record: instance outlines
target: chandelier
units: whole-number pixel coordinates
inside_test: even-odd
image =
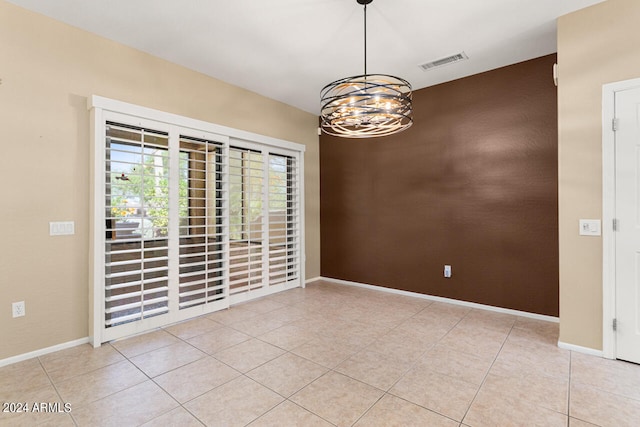
[[[359,4],[364,5],[364,74],[340,79],[326,85],[321,92],[321,128],[327,135],[349,138],[364,138],[384,136],[400,132],[410,127],[413,123],[412,112],[412,89],[409,82],[399,77],[383,74],[367,74],[367,21],[366,14],[367,6],[374,0],[356,0]]]

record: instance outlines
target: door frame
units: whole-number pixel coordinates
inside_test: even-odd
[[[170,138],[179,138],[180,132],[186,132],[184,135],[217,141],[228,147],[231,142],[243,147],[257,147],[270,153],[290,156],[296,159],[297,169],[296,176],[298,188],[298,222],[299,232],[297,252],[299,277],[295,281],[297,286],[305,288],[305,228],[304,159],[305,145],[224,126],[103,97],[93,95],[87,99],[87,107],[90,112],[90,189],[90,228],[89,237],[90,259],[88,283],[89,289],[89,341],[93,347],[99,347],[102,343],[117,338],[104,332],[104,241],[105,237],[104,228],[105,221],[104,196],[105,187],[104,154],[105,122],[108,120],[166,131]],[[121,329],[126,335],[143,332],[168,324],[166,320],[179,321],[227,307],[239,301],[231,299],[227,287],[224,307],[220,304],[213,306],[202,305],[194,310],[188,309],[181,313],[175,309],[164,315],[148,318],[144,330],[135,330],[141,324]],[[292,283],[287,287],[287,283],[274,285],[270,288],[267,275],[264,285],[265,291],[255,291],[247,300],[295,287]],[[171,167],[177,171],[179,166],[175,162]],[[179,236],[175,234],[171,237],[175,240]],[[177,283],[174,275],[173,284]]]
[[[616,280],[615,233],[613,227],[615,215],[615,134],[613,128],[613,121],[615,117],[615,94],[619,92],[640,87],[640,78],[605,84],[602,89],[602,220],[603,276],[603,303],[602,307],[603,331],[603,357],[611,359],[616,359],[616,335],[613,329],[613,322],[616,312]]]

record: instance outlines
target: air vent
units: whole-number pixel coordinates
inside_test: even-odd
[[[429,62],[419,65],[419,66],[423,71],[427,71],[438,67],[469,59],[465,52],[460,53],[443,58]]]

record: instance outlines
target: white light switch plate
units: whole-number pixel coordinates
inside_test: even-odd
[[[71,235],[75,234],[75,225],[74,221],[67,221],[63,222],[49,222],[50,230],[50,236]]]
[[[601,221],[594,219],[579,219],[579,234],[586,236],[601,236]]]

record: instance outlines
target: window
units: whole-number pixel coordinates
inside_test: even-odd
[[[180,140],[179,199],[180,224],[179,263],[179,309],[183,309],[220,300],[225,297],[224,262],[224,242],[223,209],[224,201],[222,183],[223,158],[221,143],[182,136]]]
[[[289,281],[298,278],[298,264],[299,260],[296,254],[299,247],[299,230],[297,226],[299,219],[299,196],[297,182],[295,178],[296,174],[295,159],[291,157],[271,154],[269,158],[268,170],[269,188],[269,283],[273,285]]]
[[[106,123],[105,166],[106,223],[105,232],[105,326],[110,327],[168,312],[168,240],[167,236],[168,216],[168,139],[166,134],[110,123]]]
[[[263,285],[263,271],[264,205],[264,165],[263,156],[261,152],[235,147],[230,147],[230,168],[229,172],[230,184],[230,293],[235,294],[247,291]]]
[[[233,303],[304,285],[302,216],[302,146],[105,99],[94,97],[93,102],[94,213],[92,222],[93,282],[91,289],[93,315],[92,340],[95,344],[228,307]]]

